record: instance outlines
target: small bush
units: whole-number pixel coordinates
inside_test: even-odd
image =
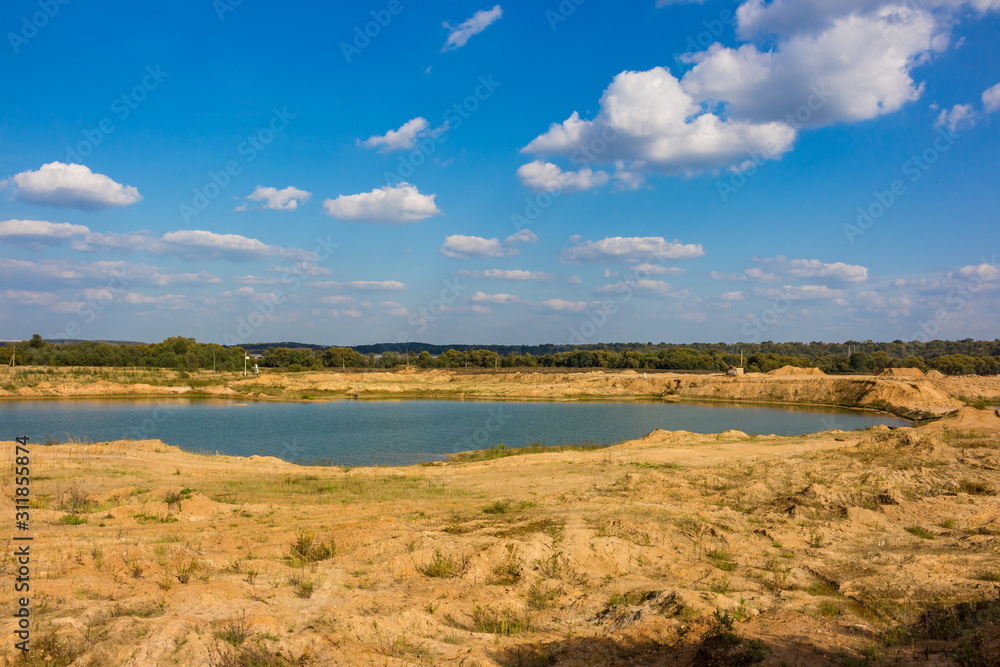
[[[314,531],[300,530],[297,534],[290,551],[290,559],[294,562],[309,563],[322,561],[334,557],[337,549],[333,538],[326,544],[316,540]]]
[[[929,531],[919,526],[911,526],[904,529],[908,532],[913,535],[923,539],[929,539],[927,540],[935,539],[935,535]]]
[[[509,585],[517,583],[521,577],[521,567],[511,555],[507,560],[499,562],[493,567],[491,583],[503,585]]]
[[[483,509],[483,513],[498,515],[506,514],[511,511],[511,501],[496,501]]]
[[[315,589],[316,581],[307,578],[304,573],[300,573],[289,576],[287,580],[295,589],[296,594],[298,597],[307,599],[311,597]]]
[[[511,610],[507,609],[501,611],[475,605],[472,614],[475,630],[479,632],[511,636],[532,630],[530,620],[527,616],[519,616]]]
[[[996,495],[996,491],[990,484],[968,480],[962,480],[960,483],[960,489],[964,492],[970,495],[987,495],[991,496]]]
[[[443,578],[449,578],[457,575],[459,571],[459,563],[452,558],[444,555],[439,551],[436,551],[429,564],[419,570],[428,577]]]
[[[79,525],[87,523],[88,519],[78,514],[69,514],[65,515],[59,519],[60,524],[67,525]]]
[[[240,646],[243,642],[253,636],[253,632],[250,630],[245,618],[245,611],[235,615],[225,623],[215,636],[220,639],[236,647]]]

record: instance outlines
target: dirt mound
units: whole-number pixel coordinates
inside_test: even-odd
[[[945,374],[935,369],[933,369],[925,373],[926,377],[933,378],[943,378],[947,376]]]
[[[766,374],[770,376],[825,376],[826,374],[818,368],[803,368],[787,365],[778,369],[772,370]]]
[[[921,377],[925,377],[923,371],[918,368],[887,368],[880,371],[875,375],[883,377],[901,377],[906,378]]]

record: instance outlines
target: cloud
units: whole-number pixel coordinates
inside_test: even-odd
[[[170,273],[157,266],[120,261],[83,262],[65,259],[47,259],[34,261],[0,258],[0,284],[8,285],[18,282],[35,285],[39,284],[60,285],[100,282],[104,284],[136,284],[159,285],[221,283],[220,278],[208,272],[188,273]]]
[[[706,51],[685,56],[695,65],[681,80],[682,89],[699,102],[724,103],[730,118],[759,123],[783,118],[806,127],[819,127],[841,122],[858,122],[890,113],[919,98],[923,88],[913,81],[909,72],[932,52],[943,50],[948,37],[940,33],[937,22],[928,12],[896,6],[881,8],[868,15],[851,15],[834,19],[824,32],[796,34],[780,40],[777,45],[763,52],[750,43],[732,49],[715,44]]]
[[[20,201],[34,204],[91,211],[114,207],[124,207],[143,200],[136,187],[121,185],[107,176],[94,173],[84,165],[54,162],[43,165],[38,171],[26,171],[0,182],[0,187],[13,188],[14,198]]]
[[[1000,109],[1000,82],[983,92],[982,97],[983,108],[986,113],[993,113]]]
[[[149,280],[152,284],[163,286],[182,284],[204,285],[205,284],[218,284],[222,282],[218,276],[205,271],[200,271],[196,273],[187,272],[183,273],[164,273],[156,271],[149,276]]]
[[[523,270],[509,270],[491,269],[483,271],[461,271],[460,275],[477,278],[512,281],[550,281],[554,280],[554,276],[548,273]]]
[[[741,291],[731,291],[722,294],[719,298],[725,301],[742,301],[744,298],[744,293]]]
[[[518,254],[519,250],[503,246],[497,238],[488,239],[481,237],[462,235],[449,235],[445,240],[439,252],[443,255],[458,259],[465,259],[472,256],[481,257],[499,257],[512,256]]]
[[[473,256],[480,257],[504,257],[516,255],[520,253],[519,249],[512,247],[519,244],[536,242],[538,238],[531,230],[525,229],[507,237],[502,244],[497,238],[487,239],[482,237],[461,235],[453,235],[446,237],[445,241],[440,250],[441,255],[458,259],[466,259]]]
[[[292,273],[299,275],[315,276],[322,275],[331,275],[332,271],[324,267],[317,266],[313,261],[307,260],[306,261],[298,262],[293,266],[288,266],[272,265],[267,268],[267,272]]]
[[[353,289],[365,291],[400,291],[406,289],[406,285],[398,281],[387,280],[385,281],[354,281],[346,284]]]
[[[840,305],[847,305],[843,298],[846,294],[845,290],[835,289],[822,285],[805,285],[801,286],[786,286],[779,288],[758,288],[754,289],[755,294],[770,299],[783,299],[791,301],[808,300],[831,300]]]
[[[324,203],[324,209],[328,215],[345,221],[374,222],[403,224],[414,223],[441,213],[435,203],[435,195],[423,195],[411,184],[403,182],[396,186],[388,185],[370,192],[351,195],[342,195],[335,199],[327,199]]]
[[[686,274],[687,270],[677,267],[669,267],[657,264],[643,263],[631,268],[631,271],[636,274],[645,273],[651,275],[677,275]]]
[[[12,219],[0,222],[0,243],[39,249],[45,246],[56,245],[68,239],[88,234],[90,230],[85,226],[66,223],[53,223],[45,221]]]
[[[535,305],[542,310],[554,312],[571,312],[576,313],[583,312],[589,305],[585,302],[576,302],[559,299],[550,299]]]
[[[495,5],[491,10],[479,10],[470,18],[455,27],[446,22],[442,25],[451,31],[442,50],[444,52],[455,50],[465,45],[470,38],[482,32],[490,25],[501,18],[503,13],[500,5]]]
[[[525,186],[536,191],[556,191],[577,192],[605,185],[610,179],[609,175],[603,171],[595,172],[588,168],[575,172],[564,172],[555,164],[535,160],[520,167],[517,171],[518,177]]]
[[[600,100],[600,111],[593,120],[583,120],[576,111],[564,123],[556,123],[522,149],[522,153],[569,156],[580,153],[587,155],[597,152],[600,162],[612,163],[621,159],[623,172],[630,176],[622,182],[636,181],[636,171],[651,170],[672,173],[694,173],[721,167],[732,167],[745,161],[748,154],[763,155],[775,159],[791,149],[797,132],[784,122],[753,123],[727,120],[702,108],[671,73],[661,66],[647,71],[618,73]],[[604,146],[603,151],[596,151],[593,146]]]
[[[589,262],[621,262],[631,260],[640,261],[644,260],[689,259],[705,255],[703,248],[700,244],[682,244],[679,240],[667,241],[661,237],[610,237],[597,241],[587,241],[564,250],[560,255],[560,261],[567,264]]]
[[[868,268],[863,266],[846,264],[842,262],[826,263],[819,260],[801,259],[789,260],[781,255],[771,258],[754,258],[754,261],[761,265],[744,270],[742,274],[732,274],[715,271],[710,272],[710,277],[715,280],[732,281],[741,281],[746,280],[762,283],[774,283],[792,278],[805,279],[828,278],[843,282],[864,282],[868,280]]]
[[[566,281],[567,283],[572,284],[578,284],[576,285],[582,284],[582,280],[579,276],[573,275],[569,277],[568,277]]]
[[[689,297],[690,293],[686,290],[675,290],[669,283],[659,280],[642,279],[609,284],[597,289],[598,293],[626,293],[631,292],[651,294],[657,296],[681,299]]]
[[[787,261],[787,274],[799,278],[833,278],[848,282],[865,282],[868,278],[868,268],[858,265],[852,265],[841,262],[829,263],[824,263],[818,260],[799,259]],[[765,260],[766,264],[772,261],[783,263],[783,258],[778,257],[774,260]]]
[[[418,117],[406,122],[397,130],[389,130],[386,134],[371,136],[361,144],[369,149],[378,148],[380,152],[388,152],[412,149],[416,147],[416,138],[428,134],[429,123],[424,117]]]
[[[746,0],[737,10],[737,34],[745,40],[758,35],[774,34],[783,35],[802,32],[815,32],[826,28],[837,20],[853,15],[872,12],[892,3],[885,0],[838,0],[834,2],[827,0],[772,0],[766,3],[762,0]],[[982,12],[1000,8],[1000,0],[921,0],[917,3],[894,3],[900,6],[907,4],[929,9],[943,7],[960,8],[965,5],[970,5]]]
[[[4,299],[8,300],[15,301],[22,305],[37,306],[49,306],[54,304],[59,300],[56,295],[48,292],[43,292],[23,290],[17,290],[7,289],[2,295]]]
[[[273,187],[257,186],[252,194],[246,198],[250,200],[261,203],[263,208],[272,210],[287,211],[296,210],[299,205],[305,203],[310,197],[312,193],[289,186],[280,190]],[[247,210],[247,206],[239,206],[236,210]]]
[[[411,313],[408,309],[397,302],[393,301],[384,301],[379,304],[383,309],[384,307],[386,313],[393,316],[407,316]]]
[[[147,231],[130,232],[125,234],[91,232],[85,227],[81,227],[85,231],[80,235],[73,236],[72,249],[82,252],[95,252],[103,250],[112,250],[125,253],[144,252],[156,256],[170,255],[190,260],[221,259],[239,261],[245,261],[273,257],[279,257],[313,263],[316,254],[306,250],[266,244],[256,239],[234,234],[220,234],[203,230],[183,230],[168,232],[158,237]],[[317,267],[316,272],[329,272]]]
[[[487,294],[478,290],[471,298],[472,302],[498,304],[505,305],[519,303],[524,303],[524,300],[519,296],[504,293],[494,294]]]
[[[953,133],[960,129],[968,129],[974,126],[978,121],[978,114],[970,104],[960,104],[948,109],[943,109],[938,116],[935,123],[935,127],[947,126]]]
[[[958,272],[965,277],[971,277],[975,276],[984,281],[988,281],[1000,279],[1000,267],[987,262],[984,262],[978,265],[973,265],[962,267]]]
[[[513,245],[523,243],[534,243],[538,241],[538,236],[529,229],[523,229],[507,237],[504,242],[507,245]]]
[[[303,250],[266,244],[256,239],[234,234],[222,234],[201,230],[181,230],[164,234],[157,243],[146,250],[154,254],[172,254],[188,260],[221,259],[244,261],[272,257],[289,257],[299,259],[312,258],[314,254]]]

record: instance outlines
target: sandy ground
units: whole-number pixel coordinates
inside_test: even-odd
[[[391,372],[340,372],[262,373],[259,377],[243,378],[241,374],[216,374],[206,371],[191,374],[166,371],[87,369],[41,369],[28,367],[0,383],[0,399],[37,398],[173,396],[234,398],[261,400],[309,400],[394,397],[405,398],[533,399],[544,400],[577,399],[700,399],[831,405],[884,410],[909,418],[939,417],[966,405],[963,400],[1000,399],[1000,385],[995,378],[910,376],[826,376],[816,369],[779,369],[770,373],[730,377],[720,374],[685,374],[626,370],[565,372],[553,368],[542,371],[419,370],[407,368]]]
[[[31,447],[32,648],[27,665],[464,665],[995,664],[1000,651],[1000,418],[994,410],[966,409],[958,399],[1000,395],[998,379],[770,377],[736,378],[627,374],[541,375],[533,384],[504,376],[434,373],[406,374],[285,376],[288,391],[315,391],[318,384],[383,394],[387,386],[440,388],[439,380],[487,396],[529,391],[563,397],[638,388],[726,398],[811,401],[868,385],[858,401],[892,402],[900,413],[945,415],[916,428],[833,431],[793,438],[657,431],[639,440],[596,451],[569,451],[399,468],[299,467],[270,457],[195,456],[155,440]],[[13,443],[1,443],[6,470],[0,500],[6,549],[0,587],[2,660],[19,665],[14,645]]]

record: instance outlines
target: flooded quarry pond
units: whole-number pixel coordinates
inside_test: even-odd
[[[246,456],[262,454],[294,462],[330,461],[343,465],[404,465],[442,459],[447,454],[496,446],[519,447],[535,443],[549,445],[593,443],[609,444],[641,437],[658,428],[709,434],[733,429],[752,434],[799,435],[833,429],[852,430],[878,424],[900,427],[909,423],[894,417],[872,413],[814,407],[766,406],[728,403],[630,402],[521,402],[413,400],[398,401],[374,400],[305,403],[145,399],[137,400],[65,400],[0,402],[0,422],[5,440],[28,434],[36,444],[49,439],[100,442],[125,438],[158,439],[187,451]]]

